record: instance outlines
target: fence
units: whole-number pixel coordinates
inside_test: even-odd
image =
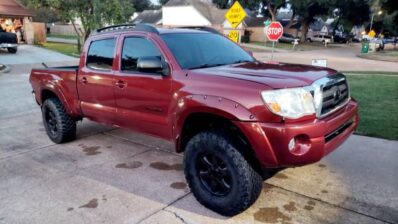
[[[49,26],[49,30],[51,34],[64,35],[72,36],[76,36],[76,33],[74,28],[73,25],[52,25],[54,26]],[[77,29],[83,29],[80,25],[76,25]]]

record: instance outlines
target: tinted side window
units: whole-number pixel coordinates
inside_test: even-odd
[[[111,70],[113,62],[114,56],[115,42],[117,41],[114,39],[105,39],[103,40],[93,41],[90,46],[87,56],[87,60],[86,65],[91,68],[101,70]]]
[[[124,40],[124,41],[122,53],[122,57],[121,70],[124,71],[134,71],[132,72],[138,71],[137,68],[137,62],[139,58],[144,57],[159,57],[161,60],[161,54],[158,48],[150,41],[146,39],[138,37],[129,37]]]

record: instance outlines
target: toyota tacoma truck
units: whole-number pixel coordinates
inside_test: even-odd
[[[0,26],[0,49],[5,48],[3,49],[7,49],[9,53],[11,53],[15,54],[17,51],[17,42],[18,44],[17,35],[14,33],[9,33],[5,32]]]
[[[275,168],[300,166],[317,162],[338,147],[351,135],[358,125],[358,104],[350,95],[349,87],[345,76],[333,69],[293,64],[260,62],[239,46],[210,28],[188,28],[158,29],[146,24],[112,26],[100,29],[89,37],[82,52],[79,66],[33,69],[30,76],[34,97],[41,107],[43,123],[49,138],[57,144],[73,140],[76,135],[76,122],[84,118],[98,122],[134,130],[174,142],[176,151],[184,154],[184,170],[187,182],[196,199],[205,206],[223,215],[230,216],[240,213],[256,201],[261,191],[264,171]]]

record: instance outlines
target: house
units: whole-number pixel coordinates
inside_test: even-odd
[[[162,24],[162,10],[145,10],[137,15],[132,21],[133,24],[141,23],[145,23],[152,24],[156,26],[161,26]]]
[[[218,29],[222,29],[222,24],[225,18],[224,16],[227,10],[222,10],[217,8],[211,1],[201,0],[169,0],[162,8],[162,20],[163,26],[167,27],[190,26],[210,26]]]
[[[316,20],[310,25],[307,36],[309,37],[313,37],[315,35],[332,35],[333,33],[333,28],[330,24],[325,22],[320,18],[319,18]]]
[[[16,1],[14,0],[0,0],[0,27],[7,32],[13,32],[17,34],[19,41],[24,40],[28,43],[34,43],[34,26],[32,23],[32,17],[35,15],[31,11],[27,9]]]

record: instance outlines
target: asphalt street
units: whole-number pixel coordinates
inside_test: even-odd
[[[224,217],[214,213],[200,205],[195,199],[186,184],[182,169],[182,156],[173,152],[173,147],[170,143],[126,130],[100,125],[87,120],[78,123],[78,140],[65,144],[57,145],[51,142],[46,135],[43,127],[40,110],[31,96],[27,69],[38,65],[18,65],[10,73],[0,74],[0,224],[19,223],[160,223],[290,223],[398,223],[398,142],[353,135],[344,145],[318,163],[302,167],[284,169],[265,181],[259,200],[245,212],[234,217]],[[72,63],[72,58],[62,56],[52,64]],[[38,57],[36,61],[46,60]],[[0,54],[0,62],[4,56]]]

